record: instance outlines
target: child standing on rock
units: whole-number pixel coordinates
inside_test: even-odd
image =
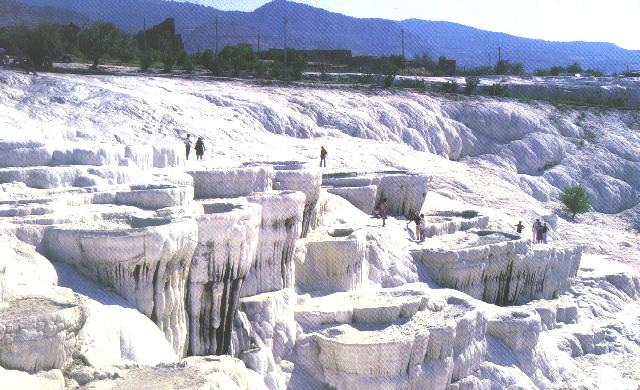
[[[386,221],[388,213],[388,207],[387,200],[388,199],[384,198],[379,205],[379,212],[381,219],[382,217],[383,222],[382,226],[385,227],[386,225]]]

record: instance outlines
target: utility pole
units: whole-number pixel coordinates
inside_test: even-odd
[[[260,52],[260,34],[258,34],[257,37],[257,51],[259,55]]]
[[[288,17],[284,15],[284,79],[288,79],[287,58],[287,31]]]
[[[489,51],[489,58],[488,75],[492,74],[491,73],[492,67],[491,54]]]
[[[402,75],[404,76],[405,59],[404,40],[404,28],[402,28],[401,31],[401,37],[402,55]]]
[[[217,57],[218,51],[218,17],[216,17],[215,20],[215,53]]]
[[[144,49],[146,53],[147,47],[146,28],[146,18],[147,17],[143,18],[143,33]]]

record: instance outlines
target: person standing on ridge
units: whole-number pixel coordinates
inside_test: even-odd
[[[548,243],[547,239],[547,235],[549,231],[549,227],[548,227],[547,223],[544,223],[541,228],[542,236],[542,241],[545,245],[546,244]]]
[[[200,136],[196,142],[195,147],[196,152],[197,160],[202,160],[203,158],[204,153],[205,149],[204,143],[202,137],[201,138]]]
[[[539,242],[538,241],[538,232],[541,226],[541,222],[539,218],[537,219],[536,219],[532,226],[533,240],[531,240],[535,243]]]
[[[379,214],[383,221],[383,225],[381,226],[385,227],[386,226],[386,222],[388,210],[387,198],[384,198],[379,205]]]
[[[324,167],[326,167],[326,157],[328,153],[324,147],[322,145],[320,153],[320,167],[322,167],[324,162]]]
[[[190,134],[187,134],[187,136],[185,140],[186,154],[186,160],[190,159],[189,158],[191,146],[191,143]]]
[[[515,225],[517,233],[520,234],[522,233],[524,226],[522,223],[522,221],[519,221],[517,225]]]

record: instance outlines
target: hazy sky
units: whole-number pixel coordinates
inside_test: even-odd
[[[524,37],[563,41],[579,40],[612,42],[627,49],[640,49],[640,28],[637,22],[640,17],[640,0],[450,0],[295,0],[304,3],[331,11],[357,17],[375,17],[399,20],[413,18],[450,21],[492,31],[503,32]],[[268,2],[270,0],[188,0],[222,9],[250,11]]]

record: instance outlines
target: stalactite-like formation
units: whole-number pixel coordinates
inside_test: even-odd
[[[232,324],[238,303],[242,281],[249,271],[255,258],[258,241],[258,234],[261,217],[261,209],[259,205],[236,202],[204,202],[205,215],[197,217],[198,229],[198,245],[195,252],[189,277],[188,300],[189,304],[190,332],[189,355],[219,355],[228,353],[231,339]]]

